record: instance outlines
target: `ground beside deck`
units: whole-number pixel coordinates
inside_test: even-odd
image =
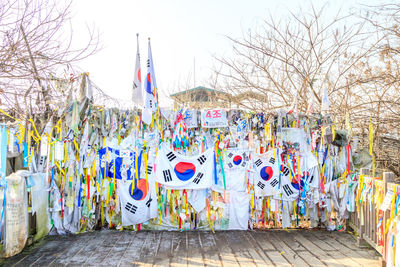
[[[214,233],[198,231],[192,232],[138,231],[140,232],[103,230],[94,232],[70,236],[48,236],[41,242],[27,248],[20,254],[0,263],[5,266],[86,266],[90,265],[103,266],[294,266],[381,266],[377,252],[369,248],[361,248],[357,246],[354,237],[347,233],[329,232],[322,230],[297,230],[285,231],[281,230],[263,231],[223,231]]]

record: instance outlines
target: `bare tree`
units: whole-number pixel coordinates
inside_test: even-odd
[[[214,77],[219,87],[230,93],[238,106],[254,110],[268,111],[296,106],[298,111],[305,112],[313,100],[317,106],[317,113],[322,102],[323,90],[327,91],[331,104],[330,114],[335,122],[342,125],[346,114],[350,115],[355,135],[364,136],[362,145],[368,146],[368,124],[370,118],[374,126],[374,153],[378,166],[400,173],[400,141],[395,144],[390,140],[399,140],[400,112],[400,99],[399,95],[400,83],[400,4],[394,3],[377,6],[359,6],[356,13],[343,14],[340,10],[331,18],[324,7],[316,10],[312,5],[307,12],[298,13],[289,12],[288,17],[278,20],[272,15],[263,21],[262,27],[245,33],[242,38],[229,38],[233,45],[233,55],[229,57],[216,57],[217,65]]]
[[[60,99],[65,99],[71,87],[70,82],[75,82],[77,74],[74,70],[75,63],[95,53],[98,48],[99,41],[93,30],[88,28],[88,42],[82,47],[75,47],[73,36],[73,30],[71,24],[71,8],[72,0],[62,1],[40,0],[3,0],[0,4],[0,91],[1,107],[19,116],[30,116],[34,112],[44,112],[49,113]]]
[[[400,31],[399,27],[400,19],[400,4],[395,2],[372,6],[364,6],[359,17],[367,22],[368,26],[371,30],[371,36],[380,39],[376,46],[376,51],[373,56],[363,59],[357,70],[359,74],[358,77],[349,77],[357,83],[357,87],[360,91],[359,96],[360,100],[353,104],[353,108],[360,110],[361,107],[364,111],[359,112],[365,115],[369,115],[374,125],[374,154],[377,162],[377,166],[382,169],[389,169],[400,176],[400,133],[399,129],[400,125],[400,99],[399,95],[400,85]],[[359,121],[360,128],[363,121]],[[367,139],[365,135],[363,139]]]
[[[216,58],[222,67],[216,73],[220,78],[221,87],[236,97],[237,105],[256,110],[268,110],[291,106],[297,99],[297,108],[301,111],[305,112],[311,98],[320,105],[322,98],[322,90],[326,88],[330,97],[338,96],[342,108],[351,100],[346,96],[353,85],[349,83],[348,76],[359,62],[373,52],[374,43],[370,40],[364,30],[366,22],[361,20],[356,21],[351,15],[341,15],[340,11],[334,17],[330,18],[325,14],[325,7],[316,10],[312,5],[310,11],[299,14],[290,13],[288,18],[279,21],[271,15],[264,20],[261,28],[244,34],[242,38],[236,39],[229,37],[233,44],[233,56]],[[352,22],[351,26],[347,25],[350,20]]]

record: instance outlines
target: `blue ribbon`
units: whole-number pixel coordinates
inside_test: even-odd
[[[7,183],[8,182],[4,181],[5,182],[4,187],[3,205],[3,207],[0,220],[0,239],[2,235],[2,227],[3,229],[2,225],[4,216],[4,212],[6,207],[6,195],[7,187]],[[5,180],[5,178],[3,179]]]

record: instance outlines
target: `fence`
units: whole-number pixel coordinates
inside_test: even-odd
[[[394,179],[394,173],[390,172],[384,172],[382,178],[378,177],[372,177],[368,176],[371,172],[367,169],[361,169],[361,174],[364,175],[363,180],[359,182],[357,191],[361,193],[356,200],[357,204],[356,211],[351,213],[349,219],[348,224],[358,235],[358,244],[361,245],[367,243],[377,250],[377,252],[382,255],[382,262],[384,267],[388,256],[386,247],[387,241],[387,228],[391,226],[388,223],[393,206],[394,205],[388,205],[388,210],[380,213],[378,205],[382,205],[384,198],[389,190],[397,193],[400,189],[400,185],[393,183]],[[362,187],[360,191],[358,189]]]
[[[360,172],[363,176],[359,176],[359,182],[357,190],[356,207],[355,212],[350,212],[348,223],[348,226],[354,230],[358,236],[358,243],[360,246],[367,243],[377,251],[382,257],[383,264],[385,264],[387,257],[387,247],[386,247],[388,235],[387,230],[390,225],[390,215],[393,211],[394,205],[394,200],[390,201],[391,205],[388,205],[388,209],[383,213],[379,213],[379,208],[383,201],[388,191],[392,191],[394,194],[392,199],[395,199],[400,193],[400,184],[393,183],[395,176],[393,172],[384,172],[382,177],[370,177],[370,169],[361,169]],[[36,218],[30,214],[29,219],[29,233],[28,244],[32,243],[36,238],[37,231]],[[362,190],[359,189],[361,185]]]

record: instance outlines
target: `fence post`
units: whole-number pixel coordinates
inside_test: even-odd
[[[362,205],[360,212],[359,229],[359,236],[357,240],[357,244],[358,246],[362,246],[365,245],[364,235],[365,231],[365,219],[367,205]],[[360,174],[367,176],[371,175],[370,174],[370,169],[366,168],[361,168],[360,170]],[[358,185],[361,186],[363,185]]]
[[[383,175],[383,181],[384,185],[383,190],[384,188],[384,193],[383,195],[385,196],[388,189],[388,183],[393,183],[394,181],[395,176],[393,172],[384,172]],[[383,239],[384,241],[384,243],[382,257],[382,266],[385,267],[386,265],[387,252],[386,247],[386,240],[387,238],[385,234]],[[389,215],[389,211],[385,211],[384,213],[383,222],[382,221],[383,225],[384,233],[386,230],[386,223],[388,219]]]
[[[366,175],[367,176],[371,175],[371,170],[368,168],[360,168],[360,172],[362,175]]]

